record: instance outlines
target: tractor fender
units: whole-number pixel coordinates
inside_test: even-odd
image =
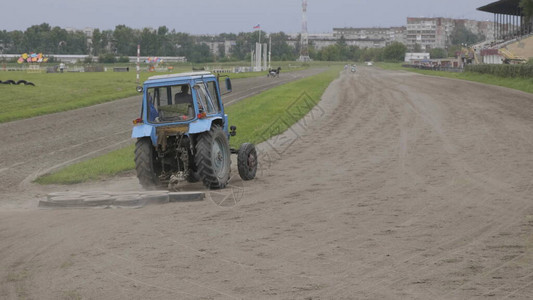
[[[144,124],[133,127],[132,134],[132,138],[135,138],[150,137],[153,145],[157,145],[157,139],[155,127],[150,125],[149,125]]]
[[[200,119],[196,120],[190,123],[189,126],[189,134],[195,134],[209,131],[214,120],[222,120],[222,118],[220,117],[214,117],[216,118]]]

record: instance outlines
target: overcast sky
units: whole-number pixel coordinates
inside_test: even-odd
[[[132,0],[25,0],[21,1],[5,0],[1,5],[0,30],[24,30],[30,26],[44,23],[65,28],[69,27],[80,29],[87,27],[106,29],[114,29],[116,25],[122,24],[137,29],[148,27],[156,28],[164,25],[177,31],[195,34],[216,34],[224,32],[238,33],[252,30],[253,26],[260,24],[263,31],[270,32],[283,31],[287,33],[299,32],[301,28],[301,0],[266,0],[262,1],[250,0],[150,0],[146,1]],[[497,1],[495,0],[308,0],[308,29],[310,33],[331,32],[333,27],[385,27],[406,25],[406,17],[443,17],[482,20],[492,20],[492,14],[477,11],[476,8]]]

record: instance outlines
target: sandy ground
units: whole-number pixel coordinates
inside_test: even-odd
[[[141,96],[135,96],[129,98],[75,110],[42,116],[24,120],[0,124],[0,172],[0,208],[12,208],[29,207],[33,206],[33,201],[22,201],[21,198],[32,200],[42,196],[42,188],[36,188],[30,183],[39,176],[70,164],[106,153],[134,142],[131,138],[132,120],[139,118]],[[309,69],[301,71],[281,73],[280,78],[273,79],[264,77],[237,79],[232,81],[234,92],[224,96],[224,101],[228,104],[236,102],[278,85],[322,72],[325,69]]]
[[[13,299],[401,299],[529,299],[533,290],[533,95],[502,88],[409,73],[360,67],[357,74],[344,74],[328,88],[318,108],[282,136],[261,145],[261,169],[256,180],[244,183],[233,177],[231,189],[208,193],[207,201],[150,206],[140,209],[90,209],[68,210],[7,209],[0,211],[0,298]],[[75,187],[79,189],[129,189],[135,184],[135,177],[123,177],[106,182]]]

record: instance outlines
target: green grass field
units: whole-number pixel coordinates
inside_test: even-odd
[[[280,86],[239,102],[226,108],[231,125],[237,125],[237,136],[231,138],[231,146],[237,148],[242,142],[252,142],[257,144],[273,136],[281,133],[304,116],[320,99],[325,90],[334,79],[338,77],[341,67],[333,67],[327,71],[314,76]],[[69,166],[54,173],[37,178],[36,182],[42,184],[71,184],[106,178],[134,168],[134,146],[132,145],[93,159]]]
[[[90,73],[78,73],[30,74],[22,72],[0,72],[0,80],[4,81],[9,79],[17,81],[22,79],[33,82],[36,86],[12,85],[0,84],[0,122],[4,122],[83,107],[135,95],[135,73],[116,73],[112,72]]]
[[[458,73],[441,71],[422,70],[411,68],[406,68],[402,67],[402,63],[377,63],[376,65],[384,69],[393,70],[402,70],[428,75],[466,80],[471,81],[493,85],[505,87],[514,89],[530,93],[533,93],[533,78],[507,78],[484,74],[469,72]]]
[[[107,178],[126,171],[134,169],[134,144],[126,147],[116,150],[104,155],[75,164],[66,167],[54,173],[37,178],[35,181],[40,184],[72,184],[103,179]]]
[[[0,84],[0,123],[84,107],[136,95],[136,75],[135,71],[125,72],[97,72],[77,73],[73,72],[57,73],[29,73],[20,71],[0,72],[0,81],[12,80],[16,81],[23,80],[33,82],[36,86],[14,85],[8,85]],[[273,66],[282,66],[283,72],[287,72],[305,69],[310,66],[295,63],[283,62],[273,62]],[[265,76],[265,72],[229,74],[232,79],[247,77]],[[191,64],[176,64],[171,73],[192,71]],[[170,73],[155,73],[141,72],[141,83],[151,76]],[[131,70],[135,70],[135,65],[119,65],[123,66],[129,66]],[[109,65],[107,70],[111,70],[116,65]],[[211,67],[225,67],[220,65],[212,65]],[[234,66],[240,63],[233,63]]]

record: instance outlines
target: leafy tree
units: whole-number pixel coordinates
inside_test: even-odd
[[[341,36],[337,42],[340,52],[340,60],[347,60],[349,55],[349,48],[348,46],[345,38],[344,35],[341,35]]]
[[[10,37],[8,38],[12,41],[12,46],[10,46],[6,52],[7,53],[22,53],[26,51],[23,44],[24,37],[24,33],[21,31],[14,31],[10,33]]]
[[[141,48],[142,55],[147,56],[157,56],[158,54],[159,43],[158,40],[158,36],[152,32],[153,31],[147,28],[143,28],[142,32],[140,35],[140,41],[139,41]]]
[[[102,34],[99,29],[95,29],[92,36],[90,48],[92,51],[91,55],[98,56],[103,50],[103,48],[101,42],[102,38]]]
[[[117,52],[114,54],[123,55],[136,55],[136,45],[137,45],[133,29],[130,28],[125,25],[117,25],[113,33],[113,45],[114,49],[113,50]]]
[[[236,42],[235,46],[232,47],[232,54],[235,58],[239,60],[243,60],[247,58],[252,50],[255,50],[255,43],[256,42],[252,42],[252,35],[251,33],[247,33],[241,32],[236,37]]]
[[[464,24],[460,23],[454,27],[450,37],[452,46],[453,45],[461,45],[465,44],[469,45],[474,44],[485,39],[482,35],[477,35],[475,34],[471,31],[466,28]]]
[[[442,48],[434,48],[430,50],[430,57],[433,59],[445,58],[448,57],[448,54],[446,50]]]
[[[113,42],[113,31],[111,30],[103,30],[101,34],[100,42],[101,52],[100,54],[104,54],[110,52],[114,52],[113,45],[112,40]]]
[[[533,0],[520,0],[519,5],[523,12],[526,18],[531,20],[533,17]]]
[[[177,33],[173,35],[173,43],[175,46],[175,52],[177,56],[184,56],[190,59],[190,55],[194,52],[194,41],[193,37],[188,34],[184,33]]]
[[[205,44],[197,44],[193,46],[191,50],[192,50],[188,57],[188,58],[191,62],[198,63],[212,62],[214,59],[210,51],[209,47]]]
[[[42,25],[34,25],[28,28],[24,33],[22,44],[23,48],[28,49],[25,51],[42,52],[47,52],[52,49],[46,49],[44,42],[48,37],[48,33],[51,29],[49,24],[45,23],[40,24]]]
[[[107,54],[103,54],[98,57],[98,62],[101,63],[114,63],[116,62],[116,58],[115,58],[114,54],[110,53],[105,53]]]
[[[272,60],[295,60],[297,57],[294,46],[293,48],[287,43],[288,37],[283,31],[278,33],[274,33],[269,36],[272,40]]]
[[[452,46],[448,47],[448,57],[456,57],[456,53],[461,51],[462,50],[462,46],[460,45],[450,45]]]
[[[407,50],[407,47],[403,44],[399,42],[394,42],[384,48],[383,51],[383,59],[387,61],[403,61],[405,57],[405,54]]]
[[[66,30],[59,27],[54,27],[49,34],[49,45],[45,51],[45,52],[50,53],[64,54],[69,52],[67,40],[69,39],[69,34]],[[71,52],[75,53],[74,51]]]
[[[356,46],[349,46],[346,52],[346,59],[348,60],[355,61],[359,61],[361,57],[361,52],[362,52],[360,48]]]
[[[77,54],[81,53],[86,54],[88,53],[87,40],[87,38],[84,32],[80,31],[77,31],[67,35],[66,45],[66,49],[67,47],[66,53],[71,54]]]
[[[362,51],[359,47],[355,46],[347,46],[346,43],[340,42],[339,41],[333,45],[325,47],[318,51],[315,50],[314,47],[310,47],[310,57],[313,59],[325,61],[357,61],[361,59]]]
[[[11,44],[12,43],[10,34],[5,30],[1,31],[0,32],[0,53],[3,53],[8,51]]]
[[[311,59],[316,60],[317,60],[317,51],[313,42],[310,42],[308,48],[309,55]]]
[[[319,56],[319,59],[323,61],[341,61],[341,48],[338,44],[334,44],[321,49]]]
[[[224,44],[219,44],[218,47],[218,57],[221,58],[225,58],[226,56],[226,49]]]
[[[361,53],[361,60],[364,61],[383,61],[383,48],[365,48]]]
[[[157,43],[159,51],[157,53],[158,56],[174,56],[176,51],[176,50],[172,42],[172,38],[171,34],[169,30],[166,26],[160,26],[157,31]]]

